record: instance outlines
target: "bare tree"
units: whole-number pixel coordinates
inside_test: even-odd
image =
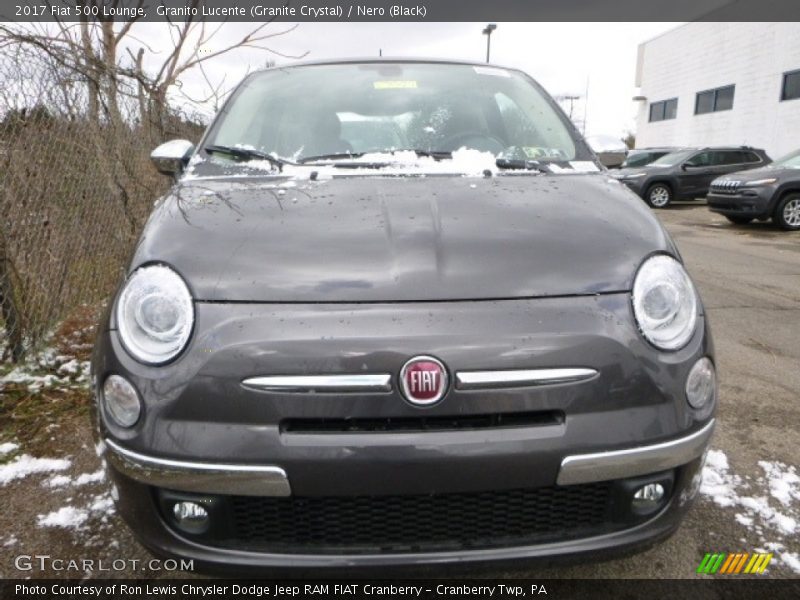
[[[109,292],[119,277],[119,270],[152,206],[153,199],[165,190],[165,182],[149,165],[148,152],[171,135],[194,139],[203,127],[176,104],[190,102],[217,110],[234,83],[212,78],[209,63],[244,47],[261,51],[270,57],[292,58],[269,45],[295,27],[271,27],[271,22],[251,26],[231,41],[225,24],[192,19],[165,23],[158,43],[144,38],[148,26],[135,18],[125,21],[82,17],[79,21],[23,24],[0,23],[0,324],[4,329],[5,354],[15,361],[60,318],[80,304],[95,302]],[[192,71],[207,87],[193,98],[181,87],[182,78]],[[81,4],[100,7],[102,0],[84,0]],[[112,0],[112,6],[130,5],[130,0]],[[201,0],[190,0],[188,7],[198,7]]]
[[[69,22],[56,18],[55,24],[34,23],[23,26],[8,23],[0,24],[0,51],[16,46],[26,46],[44,54],[73,73],[76,79],[84,82],[89,103],[89,117],[96,121],[103,120],[118,126],[124,119],[119,106],[119,95],[133,95],[138,99],[139,119],[162,124],[167,111],[169,91],[179,85],[181,76],[195,69],[202,70],[202,76],[209,86],[209,97],[196,99],[201,101],[220,96],[226,90],[223,83],[213,84],[203,66],[209,62],[235,51],[247,48],[264,52],[272,57],[299,58],[305,55],[289,55],[271,47],[271,42],[297,28],[296,24],[272,30],[272,20],[256,25],[233,41],[218,44],[226,22],[210,22],[190,16],[180,23],[168,18],[165,25],[169,42],[163,55],[138,35],[139,17],[133,17],[123,22],[107,19],[81,16],[79,22]],[[99,7],[103,0],[90,0],[80,4]],[[202,0],[191,0],[186,6],[197,10]],[[116,9],[125,0],[113,0],[109,6]],[[141,7],[145,0],[137,0],[137,7]]]

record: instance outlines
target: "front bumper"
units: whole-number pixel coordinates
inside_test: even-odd
[[[217,494],[255,496],[291,496],[291,485],[286,471],[275,465],[230,464],[180,461],[143,455],[129,450],[109,438],[104,443],[107,449],[105,457],[119,474],[141,483],[171,490]],[[699,458],[708,446],[716,421],[712,419],[701,428],[688,435],[661,443],[588,454],[568,455],[562,459],[556,481],[557,485],[570,485],[618,479],[653,473],[678,467]]]
[[[711,190],[707,196],[707,205],[711,211],[728,216],[741,217],[747,217],[759,219],[770,218],[774,204],[773,200],[776,195],[776,188],[769,186],[752,188],[741,188],[734,193],[721,193]]]
[[[144,403],[142,417],[135,427],[123,431],[105,418],[102,408],[96,416],[111,476],[119,492],[118,511],[144,543],[156,553],[197,559],[199,563],[248,567],[330,567],[488,561],[563,555],[642,545],[666,535],[676,527],[694,492],[701,457],[713,427],[713,414],[698,415],[685,403],[684,386],[689,369],[697,359],[714,353],[703,316],[691,341],[678,352],[658,353],[642,339],[632,319],[629,293],[576,298],[388,305],[253,305],[197,304],[196,335],[182,357],[167,367],[147,367],[129,359],[113,330],[99,335],[93,365],[98,393],[107,374],[122,374],[138,388]],[[452,502],[451,494],[476,502],[509,527],[506,514],[495,515],[481,498],[494,493],[508,506],[520,506],[515,497],[533,494],[537,503],[601,484],[613,527],[596,520],[591,527],[538,538],[519,536],[462,546],[396,547],[318,551],[314,543],[284,550],[265,545],[255,548],[220,537],[217,544],[177,532],[162,504],[169,493],[219,504],[224,522],[231,506],[259,502],[277,514],[317,503],[334,515],[344,509],[336,499],[374,510],[382,497],[402,511],[392,519],[420,521],[425,498]],[[454,384],[440,403],[421,410],[401,398],[396,385],[330,393],[243,385],[244,381],[354,373],[395,374],[412,355],[431,354],[448,366]],[[642,478],[664,476],[670,483],[668,500],[659,514],[627,521],[619,515],[619,494]],[[567,366],[595,372],[588,379],[472,389],[459,373],[560,370]],[[602,517],[588,500],[579,498],[569,518]],[[359,533],[359,512],[347,513],[350,526]]]
[[[620,183],[624,185],[639,196],[643,198],[644,196],[644,180],[647,178],[628,179],[619,179]]]

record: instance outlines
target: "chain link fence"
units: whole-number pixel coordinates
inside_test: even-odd
[[[112,107],[103,104],[100,96],[87,93],[87,84],[48,56],[21,50],[5,53],[0,60],[0,353],[4,360],[19,361],[59,321],[83,305],[98,303],[113,290],[155,199],[166,191],[170,182],[154,170],[149,159],[150,150],[167,139],[184,138],[197,142],[204,126],[166,106],[153,107],[143,102],[140,90],[117,83]]]

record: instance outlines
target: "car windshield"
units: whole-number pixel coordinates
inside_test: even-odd
[[[770,166],[774,168],[785,168],[800,169],[800,149],[788,154],[773,162]]]
[[[312,65],[274,69],[253,75],[242,84],[225,108],[210,132],[205,148],[216,147],[215,160],[230,160],[219,148],[236,148],[294,161],[335,160],[345,161],[369,153],[384,153],[411,150],[443,159],[463,148],[524,160],[553,161],[592,160],[587,151],[577,149],[568,122],[541,88],[521,73],[500,68],[454,64],[377,62],[358,64]]]
[[[652,162],[649,166],[666,167],[670,167],[680,163],[686,160],[696,152],[695,150],[689,150],[687,151],[680,151],[667,154]]]

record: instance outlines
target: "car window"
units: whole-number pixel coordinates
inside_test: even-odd
[[[209,144],[228,146],[250,146],[262,152],[292,159],[339,153],[364,153],[411,149],[432,152],[446,152],[470,148],[498,155],[515,149],[530,158],[561,161],[576,159],[577,149],[567,122],[540,88],[518,72],[496,68],[449,64],[381,63],[319,65],[269,70],[250,77],[236,92],[209,134]]]
[[[760,157],[756,154],[748,151],[743,153],[744,157],[744,162],[750,163],[755,162],[761,162],[761,161]]]
[[[709,166],[713,164],[713,159],[712,152],[708,151],[703,151],[705,152],[700,152],[690,157],[685,163],[690,166],[697,167]]]
[[[680,164],[688,160],[696,152],[692,150],[681,150],[683,151],[670,152],[652,162],[650,165],[662,167],[669,167]]]
[[[740,164],[744,162],[744,154],[740,151],[716,151],[712,153],[712,165],[716,166],[720,166],[736,164]]]

